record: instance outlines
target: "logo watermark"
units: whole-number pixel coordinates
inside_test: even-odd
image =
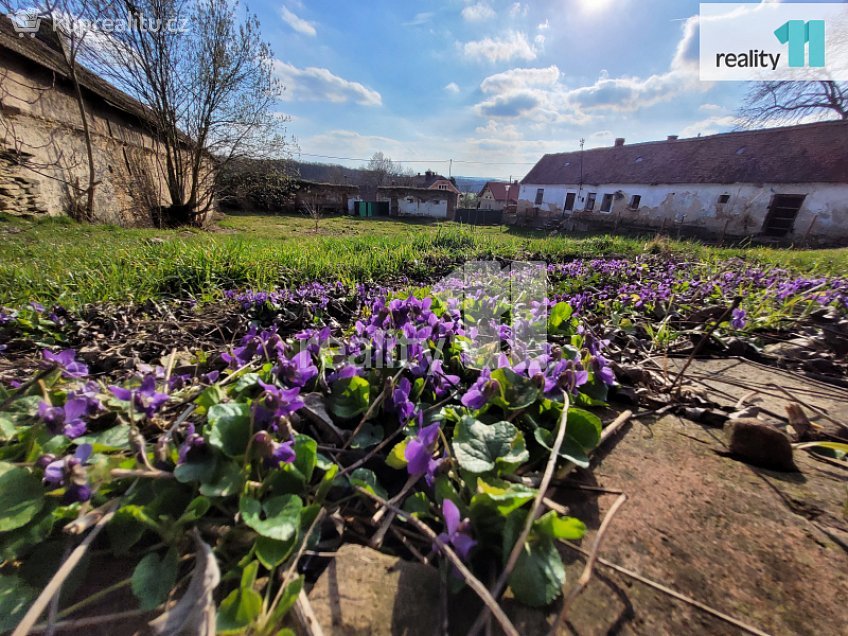
[[[844,3],[789,3],[765,2],[728,4],[708,3],[700,5],[699,27],[700,31],[700,78],[704,81],[848,81],[848,6]]]
[[[133,31],[149,33],[183,33],[188,31],[188,19],[180,17],[173,17],[163,20],[140,15],[134,15],[123,18],[84,18],[65,13],[44,11],[34,7],[19,10],[9,15],[14,31],[22,38],[27,36],[34,38],[45,22],[51,30],[82,37],[87,33],[108,34],[123,33]]]
[[[36,9],[23,9],[9,15],[15,32],[17,33],[20,39],[28,35],[30,38],[34,38],[40,28],[42,18],[42,14]]]
[[[466,263],[432,286],[430,298],[424,299],[402,296],[377,303],[371,316],[357,324],[355,334],[345,339],[333,337],[329,330],[315,331],[299,341],[299,349],[332,361],[333,366],[352,366],[363,369],[410,369],[416,377],[443,376],[442,363],[452,355],[459,355],[464,365],[474,368],[492,368],[534,361],[541,371],[546,367],[550,350],[548,330],[547,264],[540,262],[510,262],[505,264],[487,261]]]

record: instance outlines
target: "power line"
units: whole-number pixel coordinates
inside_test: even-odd
[[[434,160],[404,159],[391,159],[396,163],[442,163],[449,164],[450,162],[462,164],[489,165],[535,165],[536,162],[490,162],[466,160],[456,160],[452,159]],[[300,156],[305,157],[353,161],[369,162],[372,158],[358,158],[335,156],[331,156],[308,153],[299,153]]]
[[[330,156],[306,153],[299,153],[301,156],[318,158],[342,160],[357,161],[369,162],[372,158],[357,158],[334,156]],[[448,163],[449,159],[441,160],[398,160],[392,159],[393,162],[398,163],[410,162],[421,163]]]

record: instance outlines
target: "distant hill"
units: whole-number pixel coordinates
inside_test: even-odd
[[[467,192],[477,194],[481,191],[485,184],[489,181],[499,181],[506,182],[506,180],[500,179],[481,177],[467,177],[457,176],[455,178],[457,187],[461,192],[465,193]]]
[[[376,196],[373,174],[366,170],[359,168],[351,168],[339,165],[308,162],[293,160],[277,160],[265,161],[259,160],[254,163],[278,170],[289,175],[312,181],[328,183],[356,185],[361,188],[363,197]],[[463,193],[478,194],[487,181],[506,181],[487,177],[473,177],[455,176],[456,187]],[[403,182],[404,176],[399,176],[392,179]]]

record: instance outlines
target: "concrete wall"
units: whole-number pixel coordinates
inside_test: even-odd
[[[522,184],[519,191],[518,218],[528,215],[540,221],[560,219],[587,220],[615,225],[626,224],[669,229],[679,225],[723,236],[750,236],[760,234],[774,194],[798,194],[807,195],[796,218],[793,232],[785,238],[791,240],[809,237],[829,242],[848,242],[848,184],[808,184],[699,184],[643,185],[627,184],[583,185],[582,189],[576,184],[562,185]],[[568,192],[576,193],[574,211],[563,211]],[[587,195],[593,192],[597,194],[593,212],[584,211]],[[614,194],[610,212],[601,212],[604,194]],[[641,197],[638,208],[629,208],[633,194]],[[539,188],[544,189],[542,204],[536,205],[536,195]],[[726,204],[718,201],[721,195],[730,196]]]
[[[87,187],[88,177],[87,159],[81,118],[71,85],[48,71],[4,50],[0,60],[0,210],[13,214],[62,215],[71,210],[75,181],[82,188]],[[100,181],[95,190],[94,213],[96,221],[127,225],[150,225],[152,208],[170,205],[165,179],[158,160],[159,145],[137,120],[93,96],[86,103],[94,150],[96,179]],[[24,198],[18,196],[21,191],[27,192]]]

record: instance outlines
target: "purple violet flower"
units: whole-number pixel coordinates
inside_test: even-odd
[[[114,396],[120,400],[131,402],[135,409],[149,418],[159,411],[170,397],[166,394],[156,392],[156,380],[154,375],[148,375],[143,378],[140,388],[134,389],[127,389],[116,386],[109,386],[110,390]]]
[[[84,444],[78,447],[74,455],[65,457],[57,460],[47,455],[39,464],[45,463],[43,482],[53,487],[50,489],[56,489],[64,486],[66,490],[63,500],[66,504],[88,501],[92,493],[84,467],[87,463],[92,451],[92,445]]]
[[[201,376],[202,383],[211,385],[216,383],[220,376],[220,371],[214,370]]]
[[[601,355],[597,355],[593,356],[591,361],[592,369],[597,377],[607,386],[611,386],[615,384],[615,376],[612,370],[609,366],[609,361]]]
[[[168,381],[168,391],[178,391],[192,384],[192,374],[173,374]]]
[[[296,457],[293,440],[288,440],[281,443],[275,441],[267,431],[258,431],[253,438],[253,447],[256,453],[263,461],[264,465],[268,468],[279,468],[280,464],[285,463],[291,463],[295,461]]]
[[[90,418],[106,410],[99,398],[100,390],[97,384],[93,381],[89,381],[82,387],[68,392],[66,401],[76,398],[84,399],[86,403],[86,413]]]
[[[88,404],[85,398],[72,398],[67,400],[63,407],[51,406],[43,400],[38,406],[38,415],[47,425],[49,430],[55,434],[62,434],[71,439],[81,436],[86,432],[86,421],[82,418],[88,411]]]
[[[498,381],[491,379],[491,370],[487,368],[483,368],[478,378],[466,393],[461,398],[461,403],[468,408],[476,410],[480,409],[488,403],[491,398],[500,392],[500,385]]]
[[[269,428],[276,430],[282,417],[287,417],[305,405],[299,395],[301,387],[295,387],[288,389],[284,389],[272,384],[266,384],[260,380],[259,383],[264,391],[253,403],[254,424],[262,428]]]
[[[573,396],[577,395],[579,387],[585,385],[589,380],[589,373],[585,370],[579,367],[572,361],[568,361],[566,368],[560,374],[557,381],[559,388]]]
[[[191,460],[196,453],[206,448],[206,442],[203,436],[196,432],[195,424],[188,424],[185,433],[185,437],[178,450],[178,464],[182,464]]]
[[[411,382],[406,378],[401,378],[393,390],[387,405],[387,411],[396,414],[400,423],[405,424],[413,416],[415,409],[415,404],[409,399],[412,388]]]
[[[284,356],[281,356],[275,372],[282,381],[291,386],[303,387],[316,377],[318,376],[318,369],[314,364],[310,353],[305,349],[289,359]]]
[[[743,308],[735,308],[732,313],[731,325],[733,329],[740,330],[744,329],[747,323],[747,313]]]
[[[455,503],[449,499],[445,498],[442,504],[442,513],[445,520],[446,531],[438,535],[439,540],[450,545],[461,559],[467,562],[471,551],[476,545],[476,541],[470,535],[470,519],[461,519],[459,510]]]
[[[76,352],[72,349],[68,349],[56,354],[55,354],[46,349],[41,352],[45,363],[52,363],[44,366],[48,367],[52,366],[62,370],[62,374],[68,378],[83,378],[87,376],[89,372],[88,366],[76,360]]]
[[[407,444],[404,455],[407,462],[408,473],[413,476],[425,475],[428,485],[432,485],[436,472],[443,460],[432,457],[439,434],[439,424],[435,423],[419,429],[417,436],[410,439]]]

